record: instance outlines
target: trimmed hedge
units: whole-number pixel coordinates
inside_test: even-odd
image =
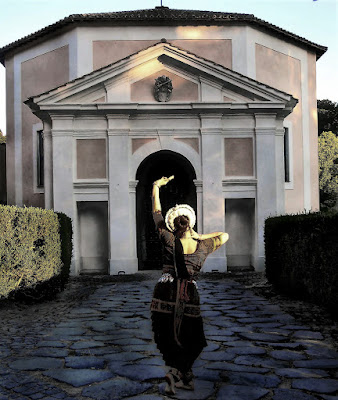
[[[279,291],[299,297],[309,299],[328,308],[338,315],[338,213],[311,213],[310,214],[290,215],[268,218],[265,222],[266,275],[268,280]]]
[[[36,300],[52,297],[63,288],[68,279],[72,249],[72,233],[71,220],[66,215],[49,210],[31,207],[0,206],[0,299],[9,297],[22,299],[29,298]]]

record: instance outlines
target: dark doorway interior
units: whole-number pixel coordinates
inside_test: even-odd
[[[104,201],[100,202],[86,201],[84,202],[77,202],[79,226],[80,250],[81,274],[107,274],[108,270],[108,202]]]
[[[176,204],[185,203],[193,207],[195,211],[197,202],[196,193],[196,189],[193,181],[196,177],[194,169],[189,161],[184,157],[177,153],[166,150],[162,150],[147,157],[140,165],[137,172],[136,178],[139,182],[137,186],[137,207],[136,211],[137,223],[137,249],[138,253],[139,269],[143,270],[148,269],[162,269],[162,254],[161,243],[156,232],[152,217],[151,202],[151,192],[153,182],[163,176],[169,176],[174,175],[175,179],[166,186],[161,188],[160,195],[163,216],[165,216],[167,210]]]

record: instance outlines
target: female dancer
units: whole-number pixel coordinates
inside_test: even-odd
[[[167,384],[165,390],[166,394],[175,394],[175,388],[194,390],[192,367],[193,363],[207,344],[204,335],[202,318],[200,312],[200,302],[196,283],[194,279],[198,274],[207,256],[226,242],[230,236],[226,233],[218,232],[207,234],[197,234],[193,229],[196,219],[194,210],[186,204],[177,205],[168,211],[164,220],[162,214],[159,193],[160,188],[168,183],[174,176],[168,178],[164,177],[154,182],[152,193],[152,208],[154,221],[163,245],[163,273],[155,287],[151,306],[152,316],[152,323],[155,341],[169,370],[165,377]]]

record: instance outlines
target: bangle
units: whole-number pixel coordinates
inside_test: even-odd
[[[153,183],[153,186],[157,186],[160,190],[160,185],[159,187],[157,183]]]

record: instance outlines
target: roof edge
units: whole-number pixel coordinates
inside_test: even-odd
[[[100,22],[108,22],[117,25],[138,25],[140,26],[151,23],[155,25],[164,24],[176,26],[181,24],[200,25],[222,25],[228,23],[248,23],[258,27],[272,31],[278,36],[282,36],[286,37],[291,41],[295,41],[299,43],[304,47],[311,48],[316,54],[318,59],[327,51],[327,47],[315,43],[256,17],[252,14],[219,12],[192,10],[171,9],[162,6],[151,9],[106,13],[74,14],[68,16],[31,34],[26,36],[0,48],[0,62],[4,65],[6,54],[19,48],[51,34],[56,31],[69,27],[73,24],[84,23],[94,24]]]

